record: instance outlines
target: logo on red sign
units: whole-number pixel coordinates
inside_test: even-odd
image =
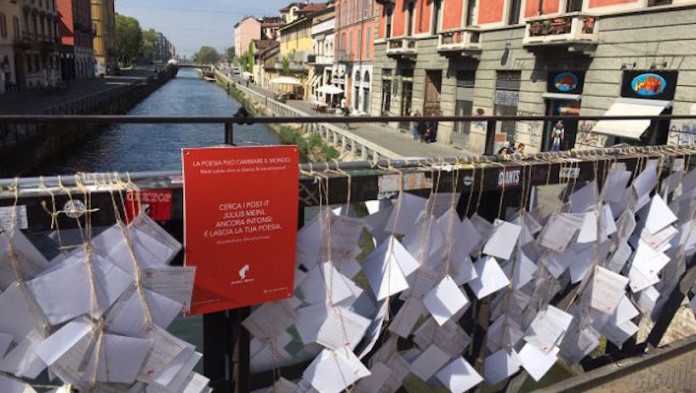
[[[151,218],[156,221],[167,221],[171,219],[171,215],[173,194],[172,190],[142,190],[139,192],[130,192],[126,194],[126,218],[128,222],[137,217],[141,210]]]

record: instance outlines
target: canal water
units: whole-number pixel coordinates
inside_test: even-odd
[[[44,167],[40,171],[41,175],[60,174],[73,174],[77,172],[124,172],[174,170],[181,170],[181,148],[219,145],[224,143],[224,125],[190,124],[124,124],[112,126],[92,137],[83,145]],[[152,116],[233,116],[241,106],[221,88],[215,84],[203,81],[194,69],[180,69],[177,76],[130,111],[127,115]],[[234,125],[234,143],[239,146],[279,144],[279,138],[263,125]]]

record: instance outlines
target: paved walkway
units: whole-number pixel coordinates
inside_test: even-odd
[[[692,351],[631,374],[613,381],[600,387],[588,390],[586,392],[599,393],[622,393],[626,392],[639,393],[696,392],[696,351]]]
[[[38,90],[24,90],[10,93],[0,96],[0,114],[37,114],[45,112],[49,108],[71,101],[99,93],[128,84],[132,84],[152,76],[155,74],[154,70],[155,66],[148,68],[140,68],[122,71],[122,76],[111,76],[78,81],[69,81],[69,86],[67,90],[61,93],[47,95]]]
[[[440,157],[445,158],[469,156],[474,156],[475,154],[459,148],[442,143],[423,144],[418,141],[414,141],[409,133],[402,132],[390,127],[385,124],[372,124],[359,123],[351,125],[348,130],[352,133],[357,135],[381,146],[387,147],[392,151],[397,153],[402,157]],[[285,104],[303,112],[309,116],[324,115],[316,113],[309,102],[301,100],[288,100]],[[268,97],[273,97],[273,91],[250,84],[249,89]],[[244,85],[242,78],[233,78],[242,85]],[[341,128],[346,129],[345,125],[339,123],[334,125]]]

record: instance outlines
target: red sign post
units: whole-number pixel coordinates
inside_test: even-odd
[[[203,314],[273,301],[292,296],[294,276],[298,205],[299,161],[297,148],[293,146],[276,146],[272,147],[235,147],[183,149],[185,236],[185,265],[197,267],[191,309],[191,314]]]

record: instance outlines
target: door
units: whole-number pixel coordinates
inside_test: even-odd
[[[457,75],[455,103],[455,116],[471,116],[473,112],[473,105],[475,81],[475,71],[458,71]],[[469,139],[471,126],[471,122],[455,122],[452,143],[463,148],[468,148]]]
[[[388,116],[391,108],[391,101],[392,79],[382,79],[382,104],[381,109],[382,107],[381,116]]]
[[[563,151],[572,149],[575,145],[578,126],[578,121],[546,121],[544,125],[544,131],[542,139],[542,147],[543,151]],[[547,115],[551,116],[555,115],[566,116],[579,116],[581,101],[571,100],[548,99],[547,102]]]
[[[410,116],[412,112],[412,96],[413,84],[412,80],[403,80],[402,84],[401,105],[400,116]],[[409,122],[408,121],[404,122],[400,122],[398,127],[404,130],[409,130]]]
[[[426,85],[424,101],[424,115],[428,116],[440,113],[441,86],[442,82],[442,71],[426,71]]]

